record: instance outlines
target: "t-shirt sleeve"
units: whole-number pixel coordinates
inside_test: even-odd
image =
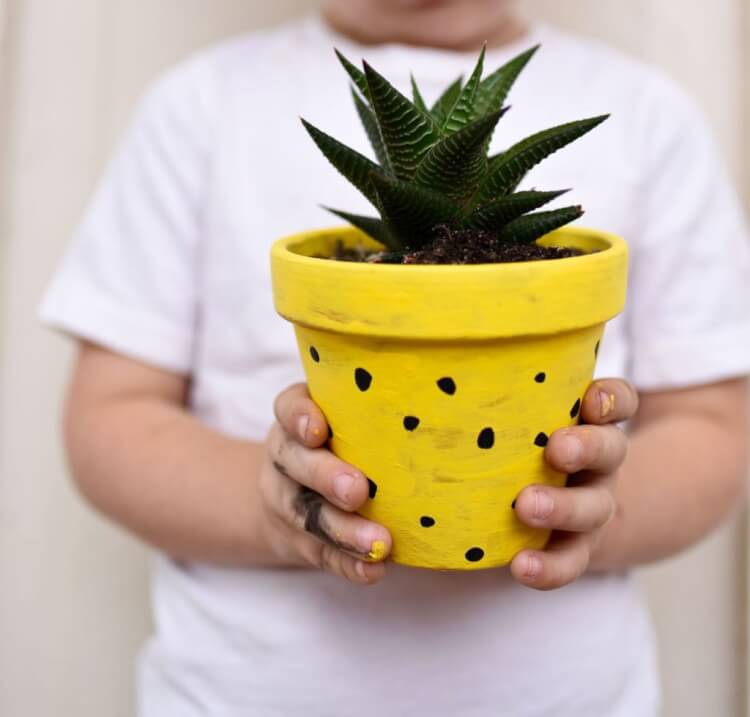
[[[201,217],[209,159],[210,107],[203,79],[190,63],[167,74],[148,92],[139,105],[133,123],[124,137],[42,301],[40,315],[43,322],[65,332],[158,367],[181,373],[190,372],[197,315],[197,272]]]
[[[632,240],[631,280],[626,317],[631,347],[629,374],[641,390],[676,388],[713,382],[750,373],[750,241],[741,207],[711,135],[698,109],[685,94],[665,81],[656,88],[658,95],[642,124],[645,170],[641,187],[640,230]]]

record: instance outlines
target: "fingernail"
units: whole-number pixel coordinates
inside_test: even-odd
[[[577,438],[570,435],[564,440],[563,449],[564,456],[562,462],[572,470],[576,469],[578,466],[582,455],[583,449],[581,441]]]
[[[614,406],[614,394],[608,394],[602,391],[599,392],[600,404],[600,417],[605,418],[612,410]]]
[[[356,535],[356,546],[361,553],[372,560],[380,560],[385,556],[386,550],[385,542],[381,539],[381,530],[374,524],[368,523],[358,529]]]
[[[385,558],[387,550],[385,542],[381,540],[375,540],[372,544],[371,549],[368,554],[368,558],[374,561],[381,561]]]
[[[541,573],[542,567],[541,561],[538,557],[534,556],[527,556],[526,563],[526,568],[524,572],[524,576],[528,578],[535,578]]]
[[[300,437],[303,442],[307,442],[307,432],[309,425],[310,419],[308,415],[301,415],[298,421],[298,432]]]
[[[546,491],[536,490],[535,492],[535,502],[534,517],[538,519],[545,519],[550,515],[554,507],[554,500]]]
[[[355,571],[358,576],[363,579],[367,579],[365,568],[365,564],[361,561],[357,561],[355,564]]]
[[[343,502],[349,502],[352,489],[356,480],[355,476],[348,474],[340,474],[333,479],[333,490],[336,497]]]

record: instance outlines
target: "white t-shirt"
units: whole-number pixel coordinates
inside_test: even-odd
[[[331,52],[334,44],[356,61],[363,56],[405,91],[413,69],[429,102],[457,75],[470,71],[477,55],[391,45],[363,48],[331,32],[315,17],[249,36],[201,54],[165,76],[145,98],[43,303],[42,316],[47,323],[158,367],[192,376],[191,409],[202,422],[234,436],[261,441],[271,421],[273,396],[302,375],[292,330],[272,309],[268,251],[273,239],[304,229],[334,223],[318,204],[365,212],[368,204],[329,165],[300,127],[300,115],[347,143],[367,152],[344,74]],[[387,716],[646,717],[657,713],[658,691],[651,630],[639,592],[628,574],[588,576],[561,590],[542,594],[517,585],[504,569],[453,575],[389,566],[387,579],[373,588],[355,587],[327,574],[302,570],[237,570],[176,562],[160,555],[154,579],[155,633],[140,658],[140,717],[284,715],[383,717]],[[495,135],[495,150],[553,124],[611,111],[613,119],[534,170],[526,185],[547,189],[576,188],[565,200],[581,201],[588,211],[583,223],[619,233],[629,241],[633,256],[628,310],[608,326],[598,373],[628,377],[644,390],[708,383],[750,371],[750,259],[742,217],[714,146],[694,105],[661,74],[600,45],[540,25],[524,41],[487,53],[492,69],[535,42],[544,44],[510,95],[512,106]]]

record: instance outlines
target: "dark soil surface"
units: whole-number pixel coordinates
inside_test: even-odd
[[[442,224],[434,229],[435,238],[421,249],[403,253],[397,252],[368,253],[362,246],[347,250],[340,240],[333,255],[327,258],[340,261],[402,264],[443,265],[459,265],[522,262],[573,257],[584,253],[577,249],[566,247],[544,247],[536,243],[520,244],[501,241],[496,234],[482,230],[456,230]]]
[[[509,243],[498,239],[497,235],[483,230],[454,230],[444,225],[435,228],[435,239],[422,249],[408,253],[404,256],[403,263],[408,264],[476,264],[521,262],[572,257],[583,253],[576,249],[565,247],[545,247],[535,243],[525,244]]]

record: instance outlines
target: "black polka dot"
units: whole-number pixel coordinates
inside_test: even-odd
[[[544,383],[546,379],[546,373],[544,372],[540,372],[536,375],[534,380],[538,383]]]
[[[472,562],[477,562],[482,560],[484,556],[484,550],[479,547],[473,547],[466,552],[465,556],[467,561]]]
[[[579,415],[581,406],[581,400],[577,399],[574,404],[570,411],[570,414],[571,418],[575,418]]]
[[[309,350],[312,358],[314,362],[319,363],[320,361],[320,357],[319,353],[315,347],[311,346]]]
[[[420,423],[420,419],[414,416],[406,416],[403,421],[404,428],[408,431],[414,431],[418,427]]]
[[[420,519],[420,523],[422,527],[429,528],[434,526],[436,522],[435,519],[429,516],[422,516]]]
[[[370,387],[372,382],[372,375],[366,370],[362,368],[357,368],[355,371],[355,381],[358,388],[363,392],[367,391]]]
[[[598,356],[600,345],[600,341],[597,341],[594,351],[595,355],[595,357],[599,357]]]
[[[449,395],[454,395],[456,391],[456,385],[453,379],[449,377],[443,377],[436,382],[441,391]]]
[[[493,447],[495,438],[494,432],[492,428],[488,427],[482,430],[479,435],[477,441],[479,448],[485,449],[489,449]]]
[[[330,424],[327,425],[329,434],[329,440],[332,440],[334,437],[334,432]]]
[[[369,499],[374,499],[378,491],[378,487],[375,482],[368,478],[369,494]]]
[[[548,436],[543,432],[539,432],[534,441],[535,445],[542,447],[546,446],[548,442]]]

